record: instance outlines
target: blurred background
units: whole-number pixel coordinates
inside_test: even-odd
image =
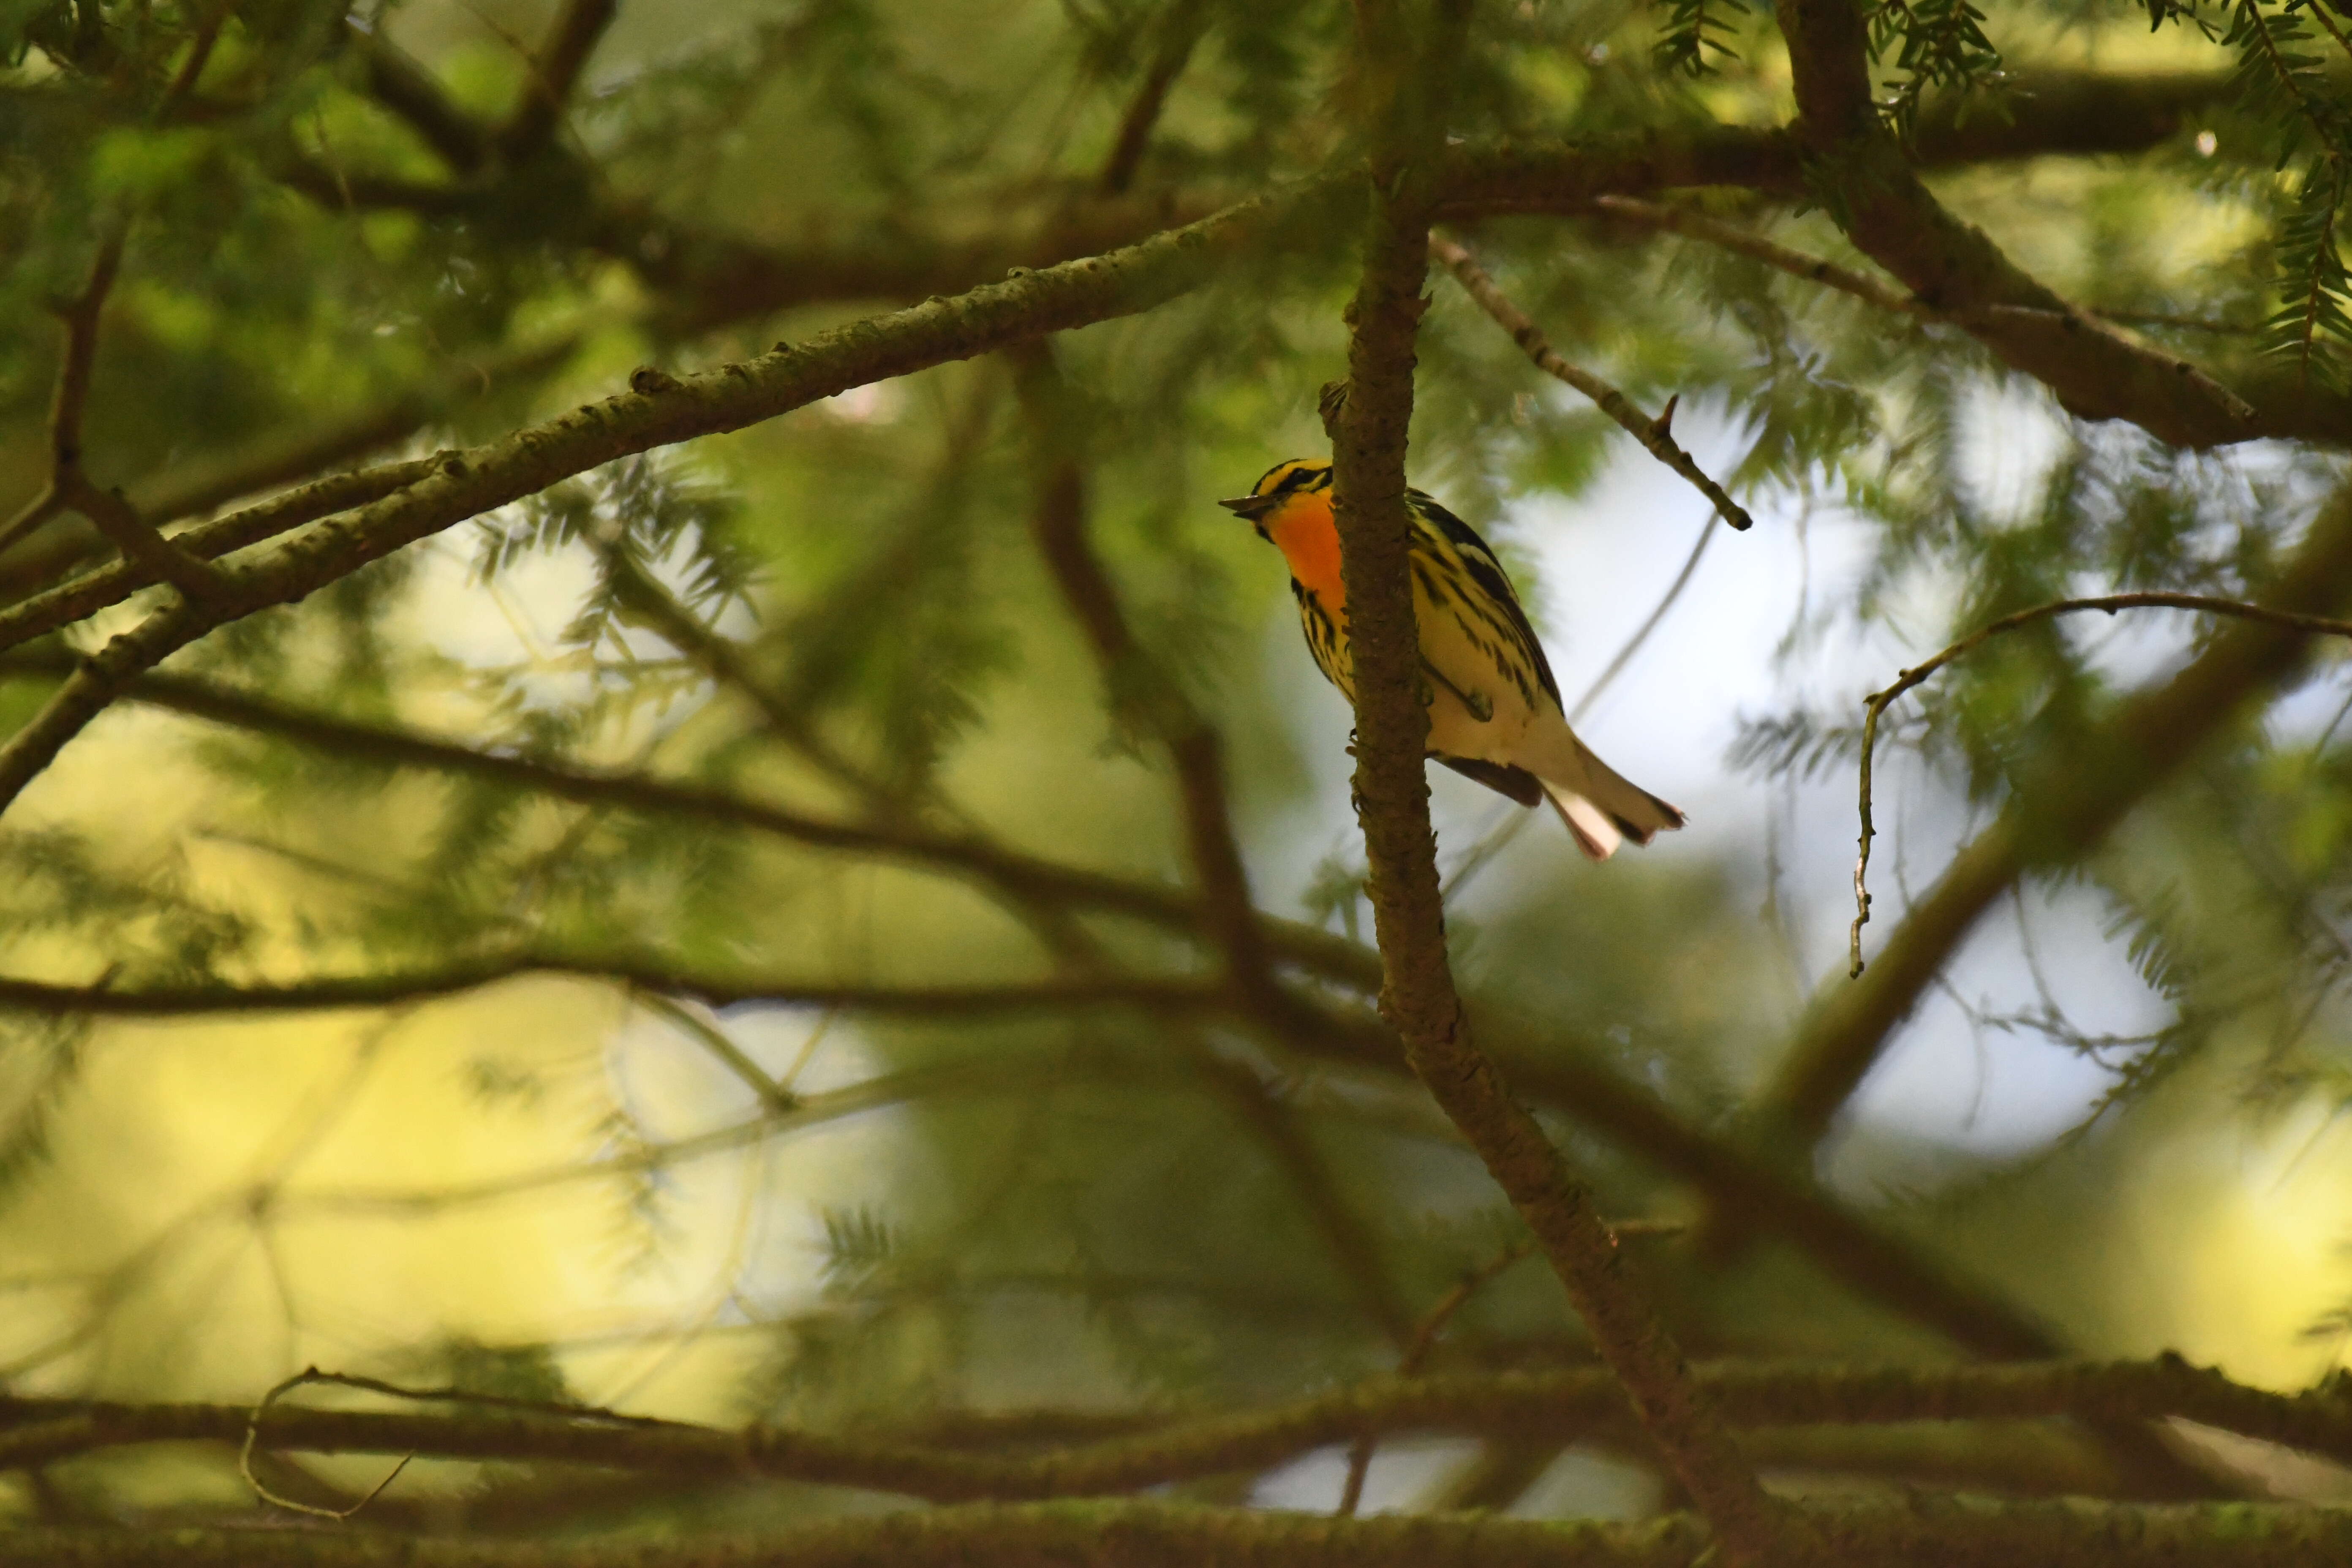
[[[0,869],[9,978],[171,995],[152,1016],[16,1004],[0,1021],[0,1376],[18,1394],[246,1402],[305,1364],[732,1425],[757,1418],[860,1433],[1039,1408],[1102,1418],[1282,1398],[1394,1366],[1412,1329],[1523,1233],[1475,1162],[1407,1078],[1304,1053],[1214,1010],[955,1005],[934,988],[1043,984],[1090,952],[1100,973],[1202,978],[1210,955],[1181,932],[1083,910],[1043,916],[920,854],[825,849],[133,700],[102,716],[7,814]],[[2195,756],[2106,837],[2014,877],[1923,990],[1815,1142],[1770,1131],[1769,1100],[1846,976],[1861,700],[1934,649],[1999,615],[2068,594],[2172,589],[2245,597],[2291,556],[2338,475],[2332,454],[2274,441],[2202,453],[2074,418],[1958,333],[1588,205],[1452,228],[1564,353],[1647,408],[1756,515],[1735,533],[1433,271],[1411,470],[1509,564],[1593,748],[1691,816],[1686,831],[1585,863],[1549,817],[1438,770],[1433,786],[1450,933],[1474,1016],[1510,1020],[1511,1059],[1611,1074],[2095,1357],[2177,1350],[2237,1377],[2299,1387],[2339,1367],[2352,1299],[2344,1105],[2348,688],[2327,649],[2210,717]],[[85,460],[153,514],[196,517],[278,483],[489,438],[606,394],[640,363],[682,374],[1183,221],[1345,153],[1346,8],[1241,5],[627,0],[530,136],[548,41],[580,23],[509,0],[7,11],[0,488],[40,489],[60,335],[41,307],[80,288],[110,215],[135,214],[102,321]],[[1056,400],[1002,357],[860,388],[738,434],[628,458],[238,624],[169,667],[177,679],[475,751],[652,776],[1176,888],[1190,876],[1165,751],[1106,669],[1042,561],[1037,521],[1056,463],[1140,658],[1213,719],[1259,908],[1368,942],[1348,717],[1307,658],[1278,556],[1212,500],[1323,449],[1318,385],[1342,374],[1353,233],[1295,226],[1160,309],[1052,342]],[[2007,77],[1924,85],[1938,193],[2068,295],[2216,363],[2252,363],[2276,304],[2312,155],[2284,166],[2224,48],[2136,6],[2003,4],[1988,9]],[[1901,701],[1881,735],[1868,955],[2071,737],[2217,635],[2204,616],[2148,611],[2042,623],[1983,647]],[[1527,1087],[1618,1219],[1693,1354],[1945,1360],[1937,1329],[1659,1162],[1601,1108]],[[1478,10],[1465,138],[1766,125],[1784,119],[1788,68],[1768,19],[1728,12],[1714,75],[1660,62],[1674,16],[1604,0]],[[1667,1494],[1642,1455],[1461,1440],[1384,1446],[1364,1506],[1634,1517]],[[19,1518],[205,1515],[250,1496],[225,1455],[155,1447],[0,1479]],[[1590,1356],[1538,1262],[1502,1268],[1447,1322],[1433,1366],[1545,1366]],[[2042,1451],[1761,1451],[1782,1475],[2064,1485]],[[716,1484],[614,1489],[596,1507],[699,1523],[860,1506],[855,1494]],[[531,1495],[499,1468],[421,1460],[377,1506],[534,1526]],[[2034,144],[2035,106],[2111,82],[2174,95],[2143,140]],[[1813,256],[1869,268],[1802,202],[1728,189],[1691,205]],[[54,689],[58,650],[105,640],[128,607],[19,649],[0,700],[12,728]],[[58,521],[0,553],[12,598],[55,584],[102,548]],[[1321,1453],[1211,1493],[1327,1509],[1345,1456]],[[233,1007],[223,989],[376,976],[382,1005]],[[2334,1497],[2322,1467],[2233,1456],[2262,1487]],[[285,1487],[365,1489],[373,1460],[306,1461]],[[194,87],[155,112],[158,80],[218,26]],[[525,973],[478,986],[403,982],[511,956]]]

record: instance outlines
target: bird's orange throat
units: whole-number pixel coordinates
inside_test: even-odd
[[[1335,616],[1345,604],[1339,541],[1328,491],[1291,496],[1262,521],[1266,535],[1284,553],[1293,578]]]

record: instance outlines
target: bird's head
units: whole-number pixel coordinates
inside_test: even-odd
[[[1297,506],[1309,506],[1328,515],[1332,480],[1329,463],[1295,458],[1276,465],[1259,479],[1247,495],[1221,500],[1217,504],[1252,521],[1260,537],[1275,540],[1269,525]]]

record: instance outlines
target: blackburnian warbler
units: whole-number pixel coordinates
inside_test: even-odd
[[[1625,780],[1588,751],[1571,731],[1544,652],[1496,557],[1474,530],[1417,489],[1407,492],[1412,528],[1410,554],[1432,757],[1528,807],[1548,797],[1588,858],[1607,859],[1625,838],[1645,846],[1658,832],[1684,826],[1684,813]],[[1324,674],[1353,702],[1339,537],[1331,503],[1332,475],[1329,464],[1294,458],[1267,470],[1247,495],[1218,503],[1246,519],[1286,556],[1307,646]]]

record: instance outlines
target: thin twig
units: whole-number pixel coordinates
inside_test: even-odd
[[[1598,677],[1589,686],[1567,715],[1571,723],[1580,721],[1638,653],[1675,605],[1692,579],[1715,534],[1716,517],[1711,515],[1675,579],[1643,622],[1625,642]]]
[[[2230,336],[2248,336],[2261,331],[2260,325],[2167,312],[2095,308],[2089,313],[2106,321],[2131,327],[2164,329]]]
[[[76,468],[60,474],[58,488],[64,504],[86,517],[131,562],[157,580],[169,583],[190,599],[211,599],[229,593],[229,582],[215,568],[171,542],[144,521],[121,492],[100,488]]]
[[[1690,208],[1622,196],[1606,195],[1595,198],[1593,205],[1613,215],[1675,233],[1742,254],[1788,274],[1853,296],[1883,310],[1924,320],[1942,320],[1940,312],[1907,293],[1823,258],[1784,247],[1751,230],[1717,219]]]
[[[2101,321],[2081,309],[2063,303],[2058,308],[1993,302],[1978,310],[1946,312],[1945,319],[1965,327],[1980,322],[1998,325],[2001,321],[2044,321],[2056,325],[2064,332],[2103,336],[2158,362],[2188,384],[2192,385],[2234,420],[2251,424],[2258,416],[2252,405],[2186,358],[2167,354],[2140,339]]]
[[[1409,1379],[1419,1375],[1445,1325],[1470,1301],[1479,1289],[1535,1251],[1533,1240],[1525,1240],[1507,1247],[1492,1258],[1468,1271],[1422,1319],[1398,1364],[1397,1376]],[[1337,1512],[1344,1518],[1355,1515],[1377,1443],[1377,1433],[1369,1431],[1359,1436],[1350,1453],[1349,1468]]]
[[[1501,290],[1465,247],[1434,233],[1430,237],[1430,251],[1449,268],[1474,300],[1507,331],[1537,366],[1583,394],[1663,463],[1701,491],[1732,529],[1745,531],[1752,525],[1751,517],[1696,464],[1671,437],[1671,422],[1677,400],[1671,399],[1660,416],[1652,420],[1611,384],[1559,356],[1537,326]]]
[[[797,1099],[777,1080],[772,1079],[719,1026],[660,991],[631,987],[632,999],[692,1037],[759,1098],[772,1114],[785,1114],[796,1108]]]
[[[66,510],[62,498],[54,484],[45,484],[41,490],[4,523],[0,523],[0,551],[5,551],[52,517]]]
[[[417,459],[323,479],[282,493],[231,515],[195,525],[173,536],[173,545],[190,554],[210,561],[331,515],[394,495],[436,471],[436,459]],[[0,609],[0,650],[12,649],[115,605],[160,580],[138,562],[124,559]]]
[[[2250,602],[2179,593],[2146,592],[2056,601],[2023,610],[1996,620],[1948,646],[1918,665],[1899,671],[1897,681],[1866,699],[1858,771],[1860,835],[1853,879],[1856,913],[1850,928],[1850,978],[1863,974],[1862,929],[1868,921],[1871,900],[1865,881],[1873,838],[1872,777],[1875,737],[1881,718],[1895,700],[1944,667],[1995,637],[2055,616],[2089,611],[2113,614],[2126,608],[2158,607],[2186,610],[2259,622],[2321,635],[2352,637],[2352,621],[2280,610]]]
[[[127,238],[128,222],[118,220],[110,224],[101,238],[81,293],[57,310],[67,331],[50,417],[50,457],[54,472],[61,473],[79,468],[82,423],[94,363],[100,317],[121,265]]]
[[[714,1007],[752,1005],[835,1010],[888,1016],[979,1018],[1117,1006],[1173,1016],[1224,1013],[1230,1006],[1221,988],[1199,981],[1138,975],[1076,977],[979,985],[905,985],[801,979],[788,975],[698,971],[640,954],[525,951],[425,969],[318,976],[277,984],[212,982],[155,986],[75,985],[0,975],[0,1011],[94,1017],[183,1018],[384,1007],[464,994],[530,975],[565,976],[617,983],[639,1001],[697,1002]],[[765,1097],[773,1098],[776,1086],[753,1082]],[[664,1013],[683,1025],[691,1015],[669,1014]]]
[[[835,783],[860,795],[870,806],[883,804],[882,786],[829,742],[804,716],[752,670],[740,647],[731,639],[708,626],[612,538],[593,542],[607,569],[607,581],[622,603],[651,623],[655,631],[682,652],[717,683],[751,702],[772,732]]]
[[[263,1415],[280,1397],[299,1387],[310,1385],[341,1386],[415,1402],[462,1404],[552,1420],[567,1426],[584,1423],[590,1430],[611,1429],[633,1433],[657,1433],[695,1430],[660,1418],[629,1415],[605,1407],[484,1393],[454,1386],[414,1388],[363,1375],[325,1372],[312,1365],[278,1382],[262,1396],[247,1419],[238,1460],[239,1474],[263,1501],[290,1511],[338,1521],[351,1519],[380,1496],[419,1454],[408,1451],[387,1475],[359,1500],[341,1510],[324,1509],[284,1498],[267,1488],[253,1472],[252,1458],[258,1444]]]
[[[267,1392],[252,1409],[239,1452],[237,1470],[259,1500],[280,1510],[339,1522],[351,1519],[374,1500],[403,1473],[416,1455],[405,1454],[373,1488],[344,1510],[321,1508],[283,1497],[268,1488],[255,1473],[252,1464],[263,1415],[278,1398],[295,1388],[310,1383],[331,1380],[313,1367],[281,1381]]]
[[[2014,321],[2047,322],[2068,331],[2086,331],[2116,336],[2105,323],[2129,324],[2133,320],[2219,332],[2240,330],[2218,323],[2093,312],[2069,305],[2059,308],[1998,303],[1966,311],[1948,310],[1830,261],[1778,244],[1759,235],[1685,207],[1614,195],[1596,197],[1593,205],[1604,211],[1744,254],[1788,274],[1849,294],[1878,308],[1922,321],[1963,326]],[[2189,381],[2236,419],[2250,422],[2257,416],[2252,405],[2189,361],[2157,351],[2134,340],[2123,339],[2139,352],[2164,358],[2173,374]]]
[[[121,263],[127,237],[127,224],[118,220],[110,224],[101,237],[81,292],[53,307],[65,330],[48,423],[50,472],[42,491],[0,530],[0,550],[5,549],[42,522],[70,507],[68,477],[79,471],[82,421],[94,363],[100,318]]]
[[[1537,1250],[1537,1244],[1530,1238],[1503,1248],[1496,1256],[1470,1269],[1424,1314],[1399,1363],[1395,1376],[1405,1381],[1419,1377],[1444,1329],[1481,1289]],[[1370,1429],[1359,1436],[1349,1455],[1349,1466],[1337,1513],[1345,1518],[1356,1513],[1380,1433]],[[1628,1237],[1678,1235],[1687,1227],[1679,1221],[1634,1220],[1608,1222],[1611,1234],[1621,1242]]]

